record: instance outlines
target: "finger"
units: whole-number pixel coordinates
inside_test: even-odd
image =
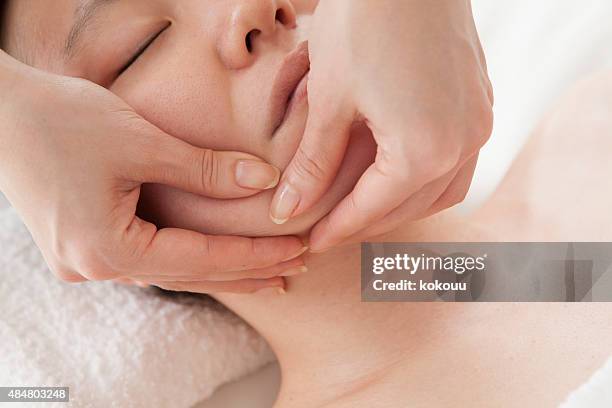
[[[280,171],[275,167],[250,154],[235,152],[222,152],[194,147],[185,142],[164,133],[159,130],[155,130],[155,136],[149,136],[142,146],[138,146],[135,168],[125,168],[126,177],[138,177],[135,181],[168,185],[187,191],[215,198],[235,198],[251,196],[263,190],[274,188],[278,183],[280,176]]]
[[[451,207],[464,201],[470,188],[474,175],[479,155],[477,153],[472,159],[468,160],[458,172],[455,177],[449,185],[446,190],[430,208],[425,216],[427,216],[434,214]]]
[[[44,258],[49,268],[57,278],[64,282],[69,283],[81,283],[87,281],[88,279],[78,273],[73,269],[64,265],[62,262],[56,261],[52,261],[51,258]]]
[[[376,160],[362,176],[351,193],[340,202],[332,212],[317,224],[311,232],[310,241],[311,250],[316,252],[326,250],[365,228],[372,226],[401,205],[411,196],[428,184],[442,177],[457,168],[457,149],[447,143],[444,147],[439,143],[431,143],[409,156],[405,150],[382,145],[379,142]],[[426,198],[437,197],[429,188],[420,193]],[[440,187],[432,186],[434,190]],[[430,205],[433,201],[425,202]],[[418,204],[414,204],[418,209]]]
[[[324,104],[312,100],[317,99],[316,95],[309,95],[310,112],[304,135],[295,155],[284,173],[272,201],[270,209],[270,217],[276,224],[282,224],[312,207],[321,197],[329,187],[336,176],[346,150],[354,117],[354,112],[347,109],[343,112],[330,108],[336,104]],[[325,109],[317,109],[318,106],[325,106]]]
[[[397,207],[410,195],[416,190],[416,186],[408,186],[399,179],[387,175],[380,171],[379,167],[376,162],[368,168],[351,193],[340,202],[332,212],[317,224],[312,231],[310,237],[310,248],[314,251],[322,251],[331,247],[382,218],[391,211]]]
[[[478,159],[478,153],[474,158],[470,159],[461,167],[453,170],[437,180],[428,184],[383,218],[373,225],[361,230],[342,241],[342,243],[355,243],[394,230],[403,223],[428,217],[463,201],[469,189]]]
[[[126,278],[118,278],[111,281],[123,285],[132,286],[134,285],[134,281],[132,279]]]
[[[442,177],[428,184],[410,197],[403,203],[380,220],[373,225],[369,226],[346,239],[341,243],[347,243],[360,242],[366,239],[386,233],[395,229],[404,223],[417,220],[431,215],[430,210],[432,204],[436,202],[452,182],[453,178],[457,175],[457,170],[453,170]]]
[[[142,288],[146,288],[150,286],[149,285],[140,281],[134,280],[136,279],[124,278],[117,278],[112,281],[122,285],[131,286],[137,286]]]
[[[198,282],[151,282],[151,284],[166,290],[206,294],[225,293],[242,293],[244,294],[257,292],[266,289],[275,289],[280,294],[285,294],[285,283],[283,278],[277,277],[275,278],[262,280],[256,279],[247,279],[230,282],[212,282],[208,281]]]
[[[192,276],[201,280],[231,280],[232,276],[226,276],[228,272],[262,268],[267,268],[299,256],[307,249],[299,238],[293,237],[248,238],[244,237],[210,236],[191,231],[171,228],[158,230],[152,225],[137,218],[127,232],[130,236],[126,237],[127,248],[138,248],[133,251],[132,261],[122,269],[127,275],[176,276]]]
[[[384,161],[378,156],[376,162],[368,168],[351,193],[339,203],[335,209],[315,226],[311,233],[310,240],[310,247],[314,252],[325,250],[341,242],[360,231],[372,226],[399,207],[415,193],[413,200],[407,207],[406,212],[418,213],[423,206],[429,207],[442,192],[446,185],[436,180],[442,180],[455,166],[445,171],[442,166],[435,167],[419,166],[412,165],[409,159],[394,157],[393,152],[386,155]],[[420,180],[434,180],[425,186],[420,184]],[[405,163],[403,170],[397,167],[397,163]],[[432,177],[436,172],[441,172],[438,176]]]
[[[250,279],[268,279],[279,276],[285,277],[294,276],[305,273],[308,270],[302,258],[299,257],[292,260],[278,264],[268,268],[262,268],[240,271],[228,272],[223,275],[223,279],[209,279],[210,282],[235,280]],[[195,282],[202,281],[201,277],[187,276],[144,275],[140,276],[132,276],[133,279],[144,281],[145,280],[160,282]]]
[[[61,281],[69,283],[82,283],[88,281],[88,279],[83,276],[82,275],[75,272],[66,270],[61,270],[63,271],[56,271],[55,273],[56,275]]]

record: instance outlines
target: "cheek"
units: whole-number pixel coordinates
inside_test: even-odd
[[[120,88],[111,90],[121,97],[143,117],[167,133],[196,146],[217,149],[224,148],[234,132],[231,111],[231,101],[228,83],[222,70],[211,64],[203,67],[201,63],[198,70],[194,70],[195,63],[186,59],[177,58],[157,69],[150,69],[139,76],[138,81],[131,81]]]
[[[193,195],[162,186],[144,186],[139,215],[164,227],[170,226],[189,229],[207,233],[254,236],[264,236],[298,234],[308,231],[312,226],[326,214],[344,197],[350,192],[361,175],[374,160],[376,146],[369,131],[363,126],[354,128],[346,156],[333,184],[320,201],[313,209],[281,226],[271,223],[268,213],[273,191],[268,191],[249,198],[224,201]],[[285,161],[291,158],[293,151],[285,152],[283,147],[283,152],[278,152],[279,156],[287,154],[288,158],[282,157]]]

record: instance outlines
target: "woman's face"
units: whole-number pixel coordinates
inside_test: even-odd
[[[303,134],[308,112],[306,88],[308,70],[306,21],[316,4],[316,0],[14,0],[9,3],[6,17],[7,51],[33,66],[53,72],[85,78],[106,87],[121,97],[145,118],[163,130],[194,145],[219,150],[231,150],[251,153],[281,168],[286,166],[295,152]],[[143,189],[141,212],[162,226],[175,226],[217,234],[272,235],[303,232],[331,209],[353,186],[355,181],[372,159],[373,147],[369,134],[363,128],[356,128],[347,158],[335,183],[316,208],[280,227],[269,221],[268,212],[272,192],[268,191],[249,198],[226,201],[210,199],[160,186],[147,186]]]

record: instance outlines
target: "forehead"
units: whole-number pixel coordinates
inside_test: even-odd
[[[4,15],[2,29],[3,45],[5,50],[16,58],[30,65],[40,68],[52,69],[57,67],[60,61],[67,37],[79,6],[83,2],[80,0],[4,0]]]

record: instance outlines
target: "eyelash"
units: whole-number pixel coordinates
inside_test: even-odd
[[[152,36],[144,42],[130,59],[120,68],[116,76],[119,77],[133,65],[162,34],[170,27],[171,23],[169,23],[165,26],[158,32]]]

